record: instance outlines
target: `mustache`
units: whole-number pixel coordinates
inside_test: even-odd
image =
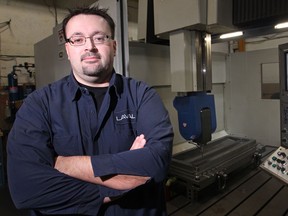
[[[102,58],[100,57],[102,56],[98,53],[88,52],[84,54],[81,56],[81,62],[84,58],[88,57],[93,56],[91,57],[96,57],[98,59]]]

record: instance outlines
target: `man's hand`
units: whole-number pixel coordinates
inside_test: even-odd
[[[130,149],[131,150],[143,148],[146,143],[146,142],[145,138],[143,134],[139,135],[141,136],[137,136],[132,145]]]

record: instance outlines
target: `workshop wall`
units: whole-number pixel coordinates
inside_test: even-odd
[[[46,1],[28,0],[24,1],[6,0],[0,0],[0,65],[1,85],[7,85],[7,74],[11,72],[13,65],[22,64],[25,62],[34,63],[34,44],[37,42],[50,35],[57,21],[57,19],[61,21],[66,13],[66,10],[57,8],[57,13],[54,12],[52,1]],[[19,74],[19,83],[27,82],[26,78],[28,74],[24,72]]]
[[[26,62],[33,66],[35,60],[34,55],[34,44],[49,36],[53,33],[53,29],[57,24],[62,22],[63,19],[68,12],[67,8],[70,8],[85,5],[90,5],[94,0],[73,1],[59,0],[0,0],[0,126],[4,122],[3,120],[10,117],[8,95],[8,79],[7,75],[13,71],[13,66],[20,65],[24,66]],[[24,68],[26,67],[17,67],[18,94],[21,95],[22,92],[27,92],[28,87],[32,89],[35,84],[35,75],[37,72],[34,67]],[[21,98],[15,102],[18,108],[23,103]]]
[[[225,87],[226,125],[227,131],[231,134],[247,137],[255,139],[261,144],[271,146],[279,146],[280,142],[280,101],[276,99],[261,99],[261,82],[263,69],[263,65],[272,64],[275,69],[271,71],[279,74],[278,65],[278,49],[274,48],[275,49],[269,49],[230,54],[227,60],[227,83]]]

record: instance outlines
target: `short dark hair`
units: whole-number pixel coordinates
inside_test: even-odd
[[[82,14],[87,15],[96,15],[101,17],[105,19],[110,27],[111,29],[111,36],[113,40],[115,36],[115,25],[114,21],[111,16],[107,13],[108,9],[109,8],[99,8],[99,5],[95,5],[97,6],[89,7],[84,7],[73,9],[69,9],[69,13],[64,19],[62,23],[62,28],[64,35],[65,41],[67,41],[66,30],[66,26],[70,19],[75,16],[78,15]]]

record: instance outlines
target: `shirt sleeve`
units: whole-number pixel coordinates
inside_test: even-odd
[[[114,174],[126,174],[151,177],[155,182],[159,182],[163,181],[167,174],[171,159],[173,140],[173,132],[168,113],[164,106],[160,97],[153,89],[147,87],[142,89],[142,93],[138,91],[138,98],[140,98],[137,113],[137,135],[144,134],[146,139],[146,143],[145,148],[121,152],[115,154],[111,154],[95,156],[91,158],[92,165],[95,176],[102,176]]]
[[[17,113],[17,117],[8,138],[7,153],[7,164],[8,182],[12,199],[17,208],[36,209],[44,214],[70,214],[83,214],[94,215],[99,209],[102,204],[103,199],[100,195],[98,186],[94,184],[84,182],[63,174],[54,169],[54,159],[56,155],[51,142],[51,131],[49,131],[49,124],[47,118],[47,114],[41,101],[39,100],[32,100],[32,97],[28,97]]]

